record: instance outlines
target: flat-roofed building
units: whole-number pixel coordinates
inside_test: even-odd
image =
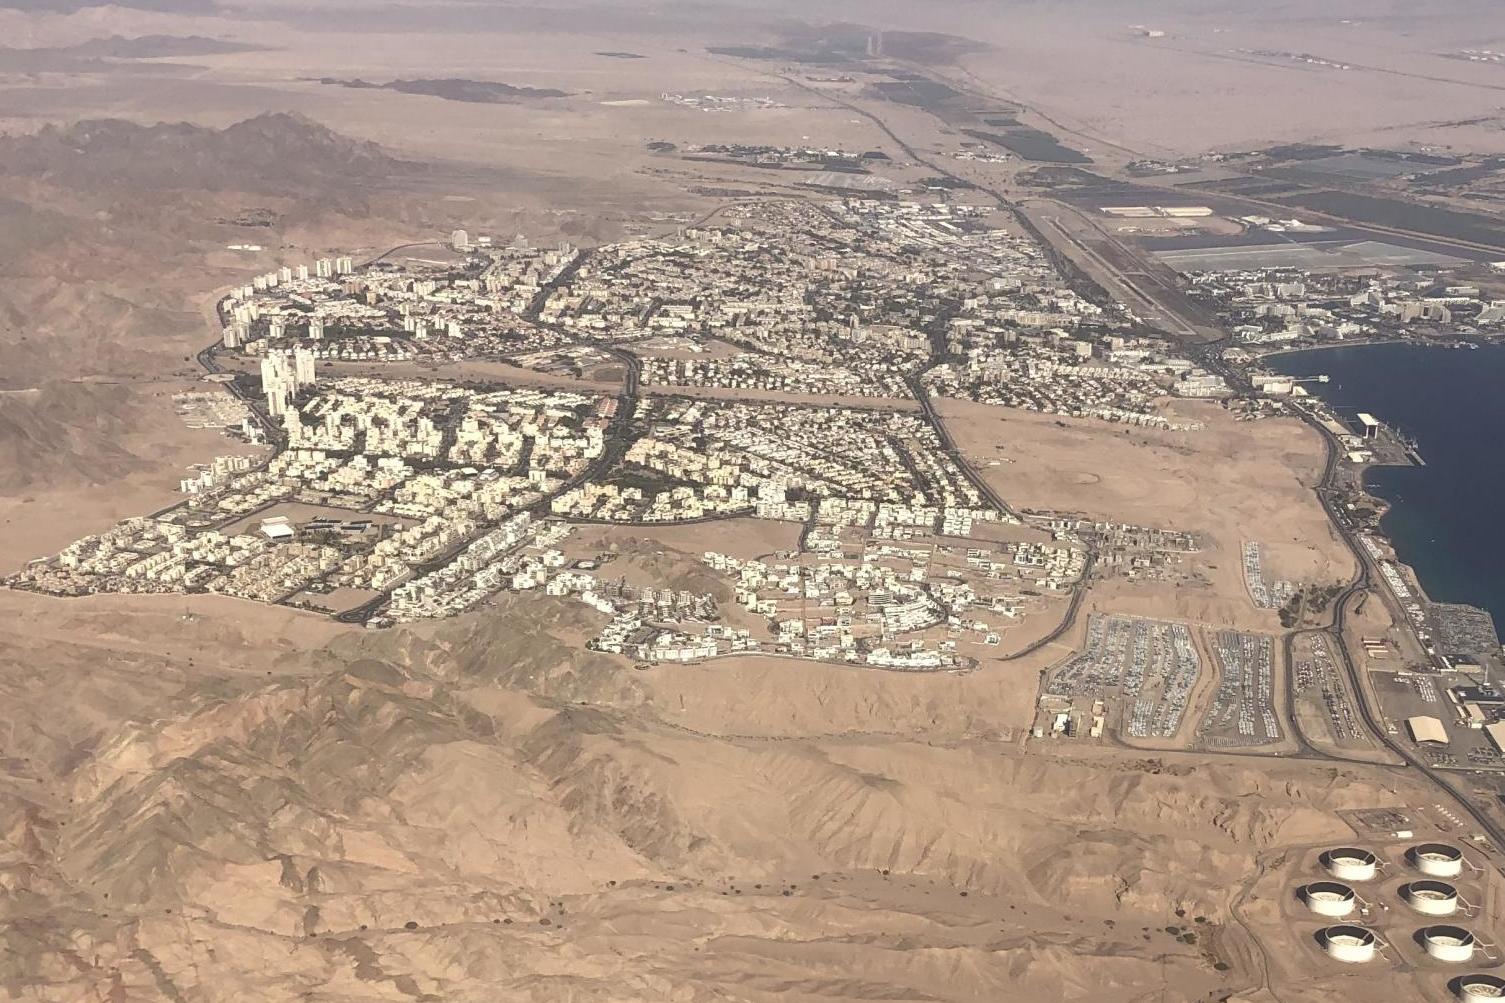
[[[1435,717],[1427,716],[1415,716],[1406,719],[1406,726],[1414,742],[1418,744],[1434,744],[1447,745],[1450,741],[1447,730],[1441,720]]]
[[[262,534],[272,541],[282,541],[294,538],[295,532],[287,517],[279,516],[262,520],[259,527]]]
[[[1459,703],[1474,703],[1484,705],[1495,705],[1505,703],[1505,694],[1496,689],[1476,686],[1459,686],[1451,688],[1451,692]]]

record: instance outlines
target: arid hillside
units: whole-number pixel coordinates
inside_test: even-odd
[[[119,120],[91,120],[0,140],[0,173],[34,177],[71,184],[116,186],[139,189],[183,188],[187,189],[288,192],[392,178],[401,165],[372,143],[352,141],[299,115],[272,112],[218,130],[182,123],[144,126]]]
[[[963,305],[1036,297],[996,327],[1001,345],[1096,313],[1039,311],[1057,285],[1047,266],[1016,281],[941,235],[1011,229],[1024,161],[966,138],[982,114],[1090,151],[1116,205],[1119,166],[1288,142],[1423,143],[1496,153],[1501,82],[1454,50],[1500,43],[1483,0],[1427,5],[1193,2],[916,0],[393,2],[0,0],[0,575],[77,561],[71,543],[176,504],[220,455],[269,483],[253,504],[206,491],[192,540],[225,555],[206,559],[165,529],[146,555],[108,540],[88,553],[118,576],[180,572],[154,595],[0,588],[0,998],[27,1003],[1036,1003],[1445,1003],[1445,978],[1407,941],[1421,920],[1390,904],[1412,838],[1448,839],[1494,862],[1422,774],[1306,743],[1138,746],[1118,727],[1149,691],[1114,682],[1111,710],[1084,686],[1071,740],[1038,699],[1047,674],[1087,647],[1092,616],[1171,620],[1205,643],[1222,631],[1259,633],[1290,676],[1279,611],[1252,603],[1244,544],[1260,542],[1272,575],[1338,592],[1360,569],[1317,495],[1325,442],[1296,420],[1243,421],[1213,400],[1166,406],[1201,427],[1154,428],[916,393],[929,364],[963,357],[947,333],[976,320]],[[212,358],[227,292],[273,270],[330,258],[424,262],[456,278],[395,266],[370,343],[458,344],[453,354],[322,354],[318,386],[333,374],[576,390],[501,448],[440,465],[475,415],[461,396],[368,422],[369,387],[350,392],[350,455],[377,457],[352,478],[262,465],[276,448],[313,468],[344,421],[267,419],[273,445],[252,445],[180,403],[234,373],[260,375],[265,348]],[[552,507],[580,484],[700,490],[684,473],[623,460],[651,431],[672,456],[703,451],[715,427],[663,418],[700,401],[831,405],[801,436],[833,468],[854,456],[936,486],[933,496],[863,478],[849,500],[949,510],[892,522],[763,505],[821,497],[773,468],[788,440],[761,417],[721,428],[750,444],[703,479],[748,504],[674,519]],[[435,619],[364,627],[308,612],[327,599],[345,618],[470,557],[479,534],[521,514],[576,531],[539,544],[554,578],[496,577]],[[1394,868],[1364,891],[1393,957],[1365,967],[1333,964],[1297,891],[1334,845],[1372,846]],[[759,325],[788,336],[798,373],[836,368],[827,347],[859,338],[881,357],[886,398],[726,381],[714,386],[664,379],[672,364],[747,356]],[[571,572],[591,586],[696,594],[683,630],[724,645],[673,663],[643,642],[600,651],[615,606],[546,590]],[[916,644],[883,620],[894,595],[910,595],[923,642],[980,658],[863,664],[780,639],[779,615],[805,639],[864,616],[863,644]],[[843,223],[762,258],[720,232],[769,201]],[[281,318],[358,317],[373,287],[315,270]],[[290,553],[321,570],[237,600],[189,573],[276,566]],[[467,530],[355,581],[404,522]],[[1481,939],[1497,942],[1505,900],[1492,864],[1463,880]],[[805,570],[878,566],[908,588],[811,590]],[[1207,650],[1180,696],[1204,708],[1234,675]],[[885,415],[876,432],[825,452],[839,405]],[[1101,549],[1074,522],[1190,542]],[[930,221],[845,215],[854,191],[873,204],[947,214]],[[259,524],[282,506],[316,529],[285,547]],[[419,317],[461,287],[471,315],[419,333]],[[372,438],[430,420],[423,449],[366,450]],[[1405,626],[1372,601],[1347,630],[1382,637]],[[450,234],[461,227],[496,253],[456,269]],[[748,585],[717,554],[786,566]],[[711,291],[687,279],[697,262],[731,258]],[[1297,50],[1355,64],[1348,70],[1293,65]],[[474,558],[499,576],[517,541]],[[865,239],[895,233],[891,258],[862,254]],[[784,224],[760,223],[756,243],[772,247]],[[727,640],[755,627],[761,653]],[[536,444],[569,446],[552,468]],[[579,302],[545,318],[561,290]],[[247,539],[277,559],[253,566]],[[1291,709],[1264,693],[1286,731]]]
[[[17,768],[6,788],[5,900],[10,992],[35,1000],[189,998],[644,1000],[1068,999],[1091,989],[1124,999],[1167,978],[1200,994],[1249,979],[1247,944],[1230,920],[1227,873],[1255,873],[1271,848],[1344,838],[1333,811],[1387,797],[1360,772],[1144,760],[1062,760],[959,734],[939,744],[924,734],[738,740],[685,730],[635,677],[604,657],[563,655],[573,613],[534,602],[437,630],[368,637],[216,631],[207,620],[150,616],[171,662],[155,689],[103,710],[113,677],[88,672],[89,651],[57,646],[52,677],[75,681],[79,707],[34,727],[47,690],[5,663],[7,753]],[[74,627],[106,640],[147,610],[90,604],[73,617]],[[750,730],[785,711],[772,700],[745,707]],[[797,681],[783,695],[791,705],[809,698]]]
[[[0,374],[0,493],[106,484],[148,469],[185,430],[173,423],[170,394],[189,388],[204,373],[192,360],[218,329],[207,314],[216,290],[240,279],[261,259],[273,260],[281,246],[297,246],[316,227],[319,253],[391,246],[408,233],[396,187],[403,165],[369,143],[353,142],[298,116],[273,113],[217,130],[183,124],[142,126],[118,120],[90,121],[29,135],[0,137]],[[371,199],[385,200],[393,215],[371,213]]]

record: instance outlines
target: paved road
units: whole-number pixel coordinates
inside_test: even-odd
[[[920,374],[916,373],[905,377],[911,392],[919,404],[922,416],[938,436],[943,451],[990,505],[999,511],[1023,523],[1023,517],[1006,502],[967,462],[957,447],[922,383]]]
[[[1360,716],[1380,744],[1421,773],[1472,818],[1497,849],[1505,852],[1505,831],[1457,785],[1452,777],[1428,763],[1405,744],[1394,739],[1385,725],[1383,711],[1367,686],[1364,674],[1348,647],[1343,633],[1350,603],[1355,600],[1362,601],[1375,582],[1375,564],[1355,533],[1341,517],[1333,501],[1333,492],[1343,447],[1333,434],[1307,410],[1296,408],[1302,418],[1322,436],[1327,453],[1323,476],[1317,490],[1319,500],[1333,525],[1355,558],[1358,570],[1353,581],[1334,600],[1334,621],[1328,636],[1349,681]]]
[[[368,259],[362,263],[362,267],[368,266],[384,260],[389,257],[403,251],[419,248],[448,247],[445,242],[436,240],[405,243],[389,249]]]
[[[1353,553],[1360,571],[1334,603],[1334,625],[1328,634],[1349,679],[1359,713],[1380,744],[1420,772],[1461,806],[1498,847],[1505,848],[1505,831],[1456,788],[1453,782],[1390,737],[1342,635],[1350,602],[1366,593],[1372,582],[1370,557],[1338,515],[1330,497],[1342,448],[1322,425],[1303,411],[1303,416],[1323,437],[1328,456],[1318,496],[1329,517]],[[641,365],[636,355],[610,342],[587,341],[624,362],[624,380],[618,408],[603,455],[559,490],[565,491],[615,465],[627,448],[629,428],[639,403]],[[997,509],[1018,519],[1018,515],[971,467],[960,454],[917,374],[909,378],[910,388],[928,423],[935,429],[945,450],[968,478]],[[1021,659],[1060,639],[1073,626],[1083,601],[1094,560],[1090,554],[1087,568],[1060,625],[1049,634],[1009,658]],[[1338,761],[1379,768],[1370,762],[1323,752],[1307,742],[1295,724],[1293,687],[1288,683],[1287,717],[1302,751],[1296,758]],[[956,175],[920,157],[876,116],[849,103],[848,109],[873,121],[911,158],[948,178]],[[1197,353],[1205,366],[1238,383],[1237,375],[1221,361],[1220,345],[1203,346]],[[198,352],[197,361],[208,374],[221,372],[215,357],[217,342]],[[393,248],[370,260],[378,261],[408,248],[443,246],[437,242],[417,242]],[[364,607],[340,618],[363,619],[373,607]],[[228,382],[227,390],[250,404],[242,388]],[[999,193],[985,189],[1007,207],[1013,204]],[[1288,634],[1285,639],[1288,654],[1296,634]],[[546,509],[556,492],[538,504]]]
[[[1303,410],[1301,415],[1323,438],[1327,452],[1324,475],[1316,493],[1330,520],[1354,556],[1359,570],[1353,582],[1334,601],[1334,622],[1329,635],[1347,674],[1361,718],[1380,744],[1421,773],[1467,813],[1500,851],[1505,851],[1505,830],[1456,786],[1453,780],[1392,738],[1384,724],[1382,711],[1375,706],[1361,672],[1346,644],[1343,632],[1350,602],[1367,594],[1374,580],[1372,559],[1340,516],[1331,498],[1342,448],[1327,428]],[[1228,380],[1233,387],[1247,390],[1247,380],[1222,360],[1222,349],[1227,343],[1227,337],[1191,348],[1199,363]],[[1155,292],[1166,293],[1165,288],[1147,290],[1100,255],[1097,260],[1124,285],[1156,303],[1163,310],[1175,314]],[[916,161],[951,179],[956,175],[920,157],[880,119],[868,111],[849,104],[848,108],[873,121]],[[1298,741],[1310,752],[1322,758],[1372,766],[1373,764],[1316,750],[1296,730]],[[1023,217],[1022,209],[998,191],[982,186],[977,186]],[[1372,230],[1415,236],[1407,231],[1369,226]],[[1027,217],[1021,221],[1040,238],[1040,234]],[[1250,199],[1237,200],[1267,208],[1271,205]],[[1294,691],[1287,660],[1288,693]],[[928,398],[921,397],[923,407],[929,414]],[[1479,247],[1464,241],[1455,241],[1460,246]],[[1287,709],[1294,728],[1293,707]]]

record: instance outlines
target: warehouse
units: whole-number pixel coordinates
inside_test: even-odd
[[[1448,745],[1450,740],[1447,731],[1443,724],[1438,718],[1429,716],[1414,716],[1406,720],[1406,725],[1413,741],[1417,744],[1431,744]]]

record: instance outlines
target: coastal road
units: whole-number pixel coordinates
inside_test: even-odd
[[[1354,579],[1334,600],[1334,620],[1329,633],[1329,640],[1347,676],[1357,709],[1366,726],[1381,745],[1426,777],[1475,822],[1499,852],[1505,852],[1505,830],[1443,771],[1436,768],[1391,736],[1385,723],[1383,710],[1367,685],[1366,670],[1361,668],[1346,644],[1344,629],[1351,601],[1362,601],[1375,584],[1376,563],[1341,516],[1332,498],[1343,447],[1334,435],[1308,409],[1297,407],[1297,413],[1322,437],[1327,453],[1323,474],[1316,493],[1330,521],[1353,555],[1358,569]],[[1410,620],[1402,615],[1399,620],[1410,630]],[[1505,875],[1505,866],[1497,865],[1501,873]]]
[[[1359,570],[1351,584],[1334,600],[1334,622],[1329,636],[1347,675],[1361,717],[1380,745],[1420,772],[1477,823],[1498,850],[1505,851],[1505,831],[1446,776],[1389,736],[1383,717],[1343,636],[1350,603],[1368,593],[1374,581],[1374,563],[1353,532],[1344,522],[1331,499],[1342,446],[1316,418],[1300,409],[1303,418],[1322,435],[1327,451],[1324,473],[1316,494],[1334,527],[1354,555]],[[1217,338],[1198,337],[1192,352],[1204,366],[1230,380],[1233,387],[1247,387],[1247,382],[1221,359],[1221,349],[1229,340],[1222,332]],[[1121,283],[1175,316],[1178,312],[1165,302],[1169,291],[1159,279],[1148,289],[1103,254],[1092,257]],[[840,101],[847,108],[873,121],[911,157],[945,177],[960,180],[954,174],[920,157],[876,116],[854,105]],[[1039,240],[1042,236],[1017,203],[992,188],[977,186],[1014,211]],[[1247,199],[1236,199],[1268,209],[1276,206]],[[1312,748],[1315,753],[1325,759],[1344,759]],[[1181,317],[1193,330],[1203,325],[1190,323],[1193,318]],[[1417,236],[1404,230],[1390,230],[1397,235]],[[1294,691],[1288,662],[1288,691]],[[1367,227],[1385,233],[1387,227]],[[1175,298],[1185,299],[1178,288]],[[1469,242],[1454,241],[1460,248]],[[1298,739],[1311,750],[1304,738]]]
[[[1302,411],[1302,417],[1322,435],[1328,453],[1317,495],[1331,522],[1354,555],[1359,570],[1353,582],[1334,600],[1334,622],[1329,636],[1347,675],[1359,713],[1379,744],[1419,771],[1465,811],[1500,850],[1505,851],[1505,832],[1448,778],[1390,737],[1360,670],[1346,644],[1343,631],[1350,602],[1368,593],[1373,583],[1373,562],[1352,531],[1342,520],[1331,498],[1342,445],[1313,416]],[[1142,283],[1105,255],[1093,255],[1078,239],[1071,242],[1085,252],[1120,283],[1184,322],[1183,335],[1188,335],[1187,328],[1199,334],[1192,347],[1194,356],[1206,367],[1230,380],[1233,387],[1247,388],[1247,382],[1221,359],[1221,348],[1229,342],[1226,334],[1218,331],[1212,339],[1205,336],[1206,328],[1172,308],[1165,299],[1185,299],[1178,287],[1173,298],[1164,281],[1158,278],[1152,283]],[[1020,205],[996,189],[963,179],[938,164],[924,158],[877,115],[850,102],[842,101],[783,74],[772,74],[797,87],[823,97],[871,121],[913,160],[946,178],[965,183],[987,193],[1009,209],[1041,243],[1050,246]],[[929,420],[945,433],[917,379],[911,385]],[[1312,748],[1302,736],[1297,738],[1305,747],[1325,759],[1344,759]],[[1275,206],[1249,199],[1233,199],[1272,210]],[[1057,227],[1064,238],[1072,237],[1063,227]],[[1294,708],[1288,708],[1288,716],[1294,724]],[[1393,230],[1398,235],[1412,235],[1405,231]],[[1292,680],[1288,678],[1288,691],[1293,691]],[[1383,232],[1386,228],[1368,227]],[[1123,260],[1134,260],[1133,254]]]

